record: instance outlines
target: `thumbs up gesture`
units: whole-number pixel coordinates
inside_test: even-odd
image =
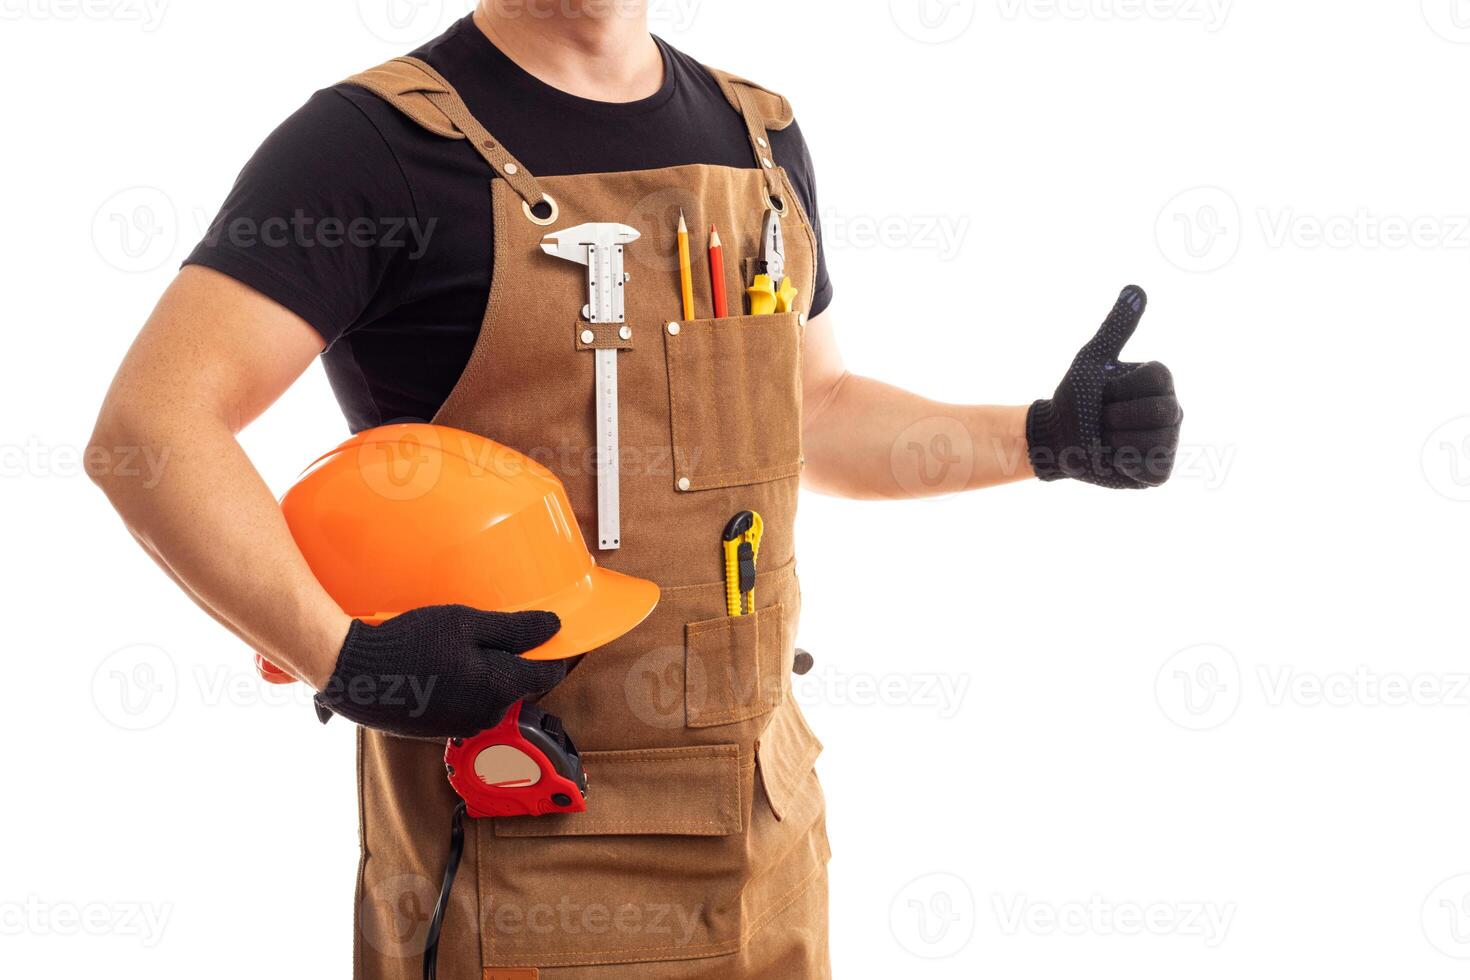
[[[1052,398],[1036,401],[1029,410],[1026,427],[1030,461],[1038,477],[1047,481],[1070,478],[1113,489],[1145,488],[1164,484],[1172,470],[1183,416],[1169,369],[1159,362],[1136,363],[1120,361],[1121,352],[1137,327],[1148,301],[1141,287],[1128,286],[1094,337],[1080,350]]]

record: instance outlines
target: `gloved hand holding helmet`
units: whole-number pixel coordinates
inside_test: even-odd
[[[373,626],[354,619],[330,680],[316,698],[317,705],[363,726],[405,736],[437,738],[467,737],[496,726],[512,704],[546,694],[567,675],[566,661],[533,661],[517,656],[545,643],[561,628],[559,618],[551,612],[489,613],[458,604],[418,608]]]
[[[1124,289],[1117,303],[1092,340],[1081,349],[1052,398],[1036,401],[1028,412],[1026,429],[1030,460],[1038,478],[1047,481],[1070,478],[1108,488],[1131,489],[1162,485],[1172,473],[1183,415],[1169,369],[1159,362],[1133,363],[1119,361],[1121,351],[1134,332],[1146,307],[1147,298],[1142,288],[1131,286]]]

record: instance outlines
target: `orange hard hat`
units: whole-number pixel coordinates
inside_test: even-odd
[[[590,651],[632,630],[651,612],[660,597],[657,584],[598,567],[586,546],[560,481],[550,470],[515,450],[471,433],[442,426],[415,423],[389,425],[361,432],[312,464],[282,499],[281,507],[297,545],[320,583],[347,614],[374,625],[413,608],[454,603],[492,611],[550,610],[561,618],[561,629],[551,640],[524,655],[533,660],[563,659]]]

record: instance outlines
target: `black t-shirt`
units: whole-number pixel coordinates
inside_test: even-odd
[[[208,266],[245,283],[300,315],[320,333],[326,344],[323,360],[333,390],[353,432],[394,420],[432,418],[462,373],[478,336],[492,272],[492,219],[487,166],[467,143],[434,136],[364,89],[341,84],[317,93],[269,137],[243,170],[204,240],[185,262]],[[476,117],[534,174],[555,175],[643,170],[693,164],[753,167],[755,162],[743,122],[709,74],[697,62],[660,41],[665,78],[657,94],[634,103],[601,103],[557,91],[515,65],[466,17],[415,53],[451,82]],[[773,158],[787,169],[809,217],[818,220],[813,164],[795,123],[771,135]],[[820,249],[812,314],[827,307],[832,291]]]

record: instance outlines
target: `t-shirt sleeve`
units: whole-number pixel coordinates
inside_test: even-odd
[[[374,301],[396,281],[413,248],[411,229],[417,226],[412,194],[395,156],[375,124],[358,105],[335,89],[321,90],[273,132],[244,167],[206,235],[184,263],[209,267],[248,285],[301,316],[317,330],[327,347],[350,330]]]
[[[813,228],[817,244],[816,285],[811,308],[811,316],[816,316],[825,311],[832,301],[833,287],[829,276],[819,214],[814,166],[807,144],[797,123],[793,121],[787,128],[771,134],[772,149],[776,159],[787,171]]]

